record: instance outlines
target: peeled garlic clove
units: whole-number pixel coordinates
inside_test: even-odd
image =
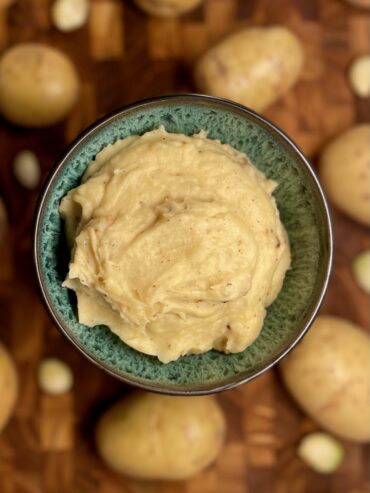
[[[86,23],[89,12],[89,0],[56,0],[53,5],[51,11],[52,22],[57,29],[66,32],[78,29]]]
[[[354,60],[350,67],[349,74],[349,78],[351,86],[356,95],[365,98],[370,96],[370,55],[366,55],[358,57]]]
[[[38,185],[40,178],[41,173],[39,161],[37,157],[33,152],[28,150],[25,150],[18,153],[15,157],[13,164],[13,168],[14,174],[17,179],[21,185],[30,190],[34,189]]]
[[[73,386],[74,377],[72,371],[68,365],[62,361],[56,358],[46,358],[40,364],[38,370],[38,382],[41,389],[48,394],[63,394],[69,392]]]
[[[355,257],[352,263],[352,271],[356,281],[363,290],[369,294],[370,294],[370,249],[361,253]]]
[[[340,442],[328,434],[320,432],[315,432],[304,437],[300,443],[297,452],[298,456],[315,471],[324,474],[328,474],[334,472],[340,465],[344,457],[344,449]]]

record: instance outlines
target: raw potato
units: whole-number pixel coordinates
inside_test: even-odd
[[[370,0],[346,0],[347,2],[348,3],[355,6],[365,8],[370,8]]]
[[[89,11],[89,0],[56,0],[53,5],[51,11],[51,15],[54,26],[61,31],[67,32],[75,30],[83,26],[87,22]]]
[[[0,9],[7,8],[13,3],[14,3],[14,0],[0,0]]]
[[[358,442],[370,442],[370,339],[366,333],[354,324],[344,319],[331,316],[319,316],[308,333],[303,340],[283,361],[280,365],[281,374],[284,382],[292,395],[305,412],[320,424],[325,429],[346,439]]]
[[[194,475],[212,463],[218,455],[223,443],[225,431],[225,423],[223,414],[215,399],[211,396],[201,397],[173,397],[136,391],[134,394],[115,405],[104,414],[97,426],[96,438],[97,448],[102,458],[112,469],[127,475],[144,479],[161,479],[165,480],[184,479]]]
[[[315,471],[324,474],[328,474],[333,472],[338,469],[342,462],[344,457],[344,449],[341,443],[331,436],[325,433],[319,432],[315,432],[304,437],[300,443],[297,452],[299,457]]]
[[[0,113],[12,123],[27,127],[42,127],[57,123],[67,115],[74,105],[77,99],[79,87],[79,80],[75,69],[69,58],[58,50],[40,43],[25,43],[17,45],[5,52],[0,61]]]
[[[0,433],[7,423],[14,409],[18,393],[18,380],[15,366],[11,357],[6,348],[0,343]]]
[[[349,72],[349,78],[351,86],[353,90],[357,96],[365,98],[370,96],[370,55],[365,55],[359,57],[355,59],[351,65]]]
[[[302,46],[297,37],[288,29],[280,26],[264,28],[251,28],[243,30],[231,36],[209,51],[199,60],[195,72],[195,77],[199,90],[204,93],[234,100],[258,111],[262,111],[268,106],[274,102],[294,85],[298,78],[302,69],[304,56]]]
[[[357,255],[353,261],[352,266],[353,274],[358,284],[366,293],[370,294],[370,249]]]
[[[134,3],[141,9],[148,14],[154,16],[166,18],[171,17],[176,17],[186,13],[194,9],[200,5],[203,0],[134,0]]]
[[[32,151],[28,150],[23,150],[18,153],[15,157],[13,164],[13,169],[15,176],[21,185],[26,188],[30,190],[34,189],[38,185],[40,178],[41,173],[40,166],[37,156]]]
[[[370,124],[362,124],[354,127],[341,134],[326,146],[320,158],[320,175],[323,186],[330,200],[340,209],[354,219],[366,225],[370,225],[370,187]]]
[[[38,370],[38,380],[39,386],[45,393],[58,395],[69,392],[73,386],[73,382],[74,380],[72,371],[68,365],[62,361],[56,358],[45,358],[40,364]]]

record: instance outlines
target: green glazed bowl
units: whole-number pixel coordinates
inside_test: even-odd
[[[171,394],[188,395],[205,394],[225,390],[246,382],[270,368],[292,349],[307,331],[317,312],[326,290],[332,259],[332,235],[328,209],[320,186],[308,162],[296,146],[282,131],[254,112],[236,103],[207,96],[187,94],[158,97],[123,108],[99,121],[79,136],[55,167],[48,178],[37,207],[34,237],[34,256],[38,278],[44,300],[51,315],[63,333],[86,357],[106,371],[125,382],[149,390]],[[87,327],[79,323],[76,314],[76,305],[73,293],[61,286],[67,271],[70,256],[65,244],[63,225],[58,210],[61,199],[69,190],[77,186],[89,162],[107,145],[133,134],[140,134],[157,128],[163,124],[167,131],[191,135],[205,129],[210,139],[218,139],[247,154],[255,165],[269,177],[279,182],[274,193],[282,220],[289,235],[292,257],[292,265],[286,276],[282,291],[268,310],[261,334],[251,346],[241,353],[228,355],[214,350],[200,355],[188,355],[168,364],[163,364],[155,357],[143,354],[127,346],[105,326]]]

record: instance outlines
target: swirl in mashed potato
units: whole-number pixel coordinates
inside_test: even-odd
[[[285,274],[290,264],[289,244],[272,193],[277,184],[257,170],[245,155],[218,141],[208,139],[204,132],[191,136],[168,133],[161,127],[142,136],[131,136],[104,148],[91,163],[84,174],[81,185],[69,192],[61,201],[60,212],[66,223],[66,231],[72,250],[69,270],[64,286],[74,290],[77,296],[79,321],[90,327],[100,324],[106,325],[128,345],[144,353],[157,356],[164,364],[187,354],[205,352],[213,348],[227,353],[241,352],[255,340],[262,328],[267,306],[271,304],[281,289]]]

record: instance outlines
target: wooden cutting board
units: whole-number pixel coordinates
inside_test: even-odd
[[[306,63],[301,81],[291,92],[266,112],[267,116],[287,131],[315,163],[318,152],[330,138],[351,125],[368,119],[368,106],[353,95],[345,77],[349,63],[357,55],[367,52],[369,45],[369,18],[366,11],[349,6],[342,0],[206,0],[201,8],[180,20],[159,20],[145,16],[127,0],[92,0],[90,20],[84,28],[69,34],[60,33],[50,25],[50,0],[16,0],[10,8],[0,10],[0,51],[21,41],[41,41],[58,47],[70,55],[77,65],[82,81],[82,94],[77,106],[65,123],[46,130],[22,130],[0,121],[0,192],[6,204],[10,225],[6,241],[0,248],[0,339],[11,349],[20,374],[21,393],[15,415],[0,438],[0,493],[271,493],[369,493],[369,449],[345,442],[346,460],[335,475],[321,476],[309,470],[295,455],[296,444],[304,434],[317,429],[316,425],[299,411],[283,388],[275,369],[242,387],[225,393],[219,397],[228,419],[228,438],[223,454],[214,466],[190,481],[179,483],[141,483],[118,476],[107,469],[94,452],[92,430],[97,417],[110,402],[129,391],[127,387],[97,369],[75,351],[59,333],[47,316],[38,296],[31,260],[31,222],[38,191],[26,192],[14,179],[11,168],[12,159],[19,149],[30,148],[39,155],[44,176],[68,143],[84,128],[98,117],[118,107],[139,99],[163,93],[193,90],[190,66],[201,52],[229,32],[243,26],[281,23],[292,28],[303,41],[306,52]],[[333,276],[322,311],[346,317],[365,327],[369,328],[369,306],[367,297],[356,285],[351,275],[350,264],[352,257],[370,244],[366,229],[333,210],[336,244]],[[73,392],[62,397],[50,397],[39,392],[35,376],[38,363],[44,356],[60,356],[73,367],[76,380]]]

